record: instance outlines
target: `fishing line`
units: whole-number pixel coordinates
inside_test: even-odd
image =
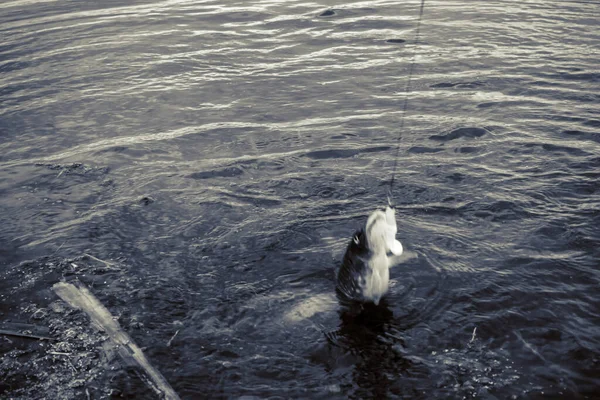
[[[394,165],[389,188],[388,191],[388,204],[392,206],[393,185],[394,185],[398,162],[400,149],[401,134],[404,127],[405,117],[407,112],[408,100],[408,94],[410,90],[410,85],[414,69],[416,55],[419,44],[420,36],[420,28],[423,15],[424,12],[425,0],[421,0],[419,15],[415,36],[415,44],[413,48],[409,70],[409,73],[404,93],[404,100],[399,130],[396,147],[396,154],[394,160]]]

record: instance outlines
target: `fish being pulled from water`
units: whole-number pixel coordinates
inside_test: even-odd
[[[391,253],[396,256],[403,254],[403,246],[395,237],[397,230],[394,208],[389,206],[383,211],[377,210],[370,215],[364,228],[357,231],[354,235],[347,248],[341,265],[336,275],[336,292],[341,301],[345,301],[367,303],[371,302],[377,305],[388,290],[390,261],[387,254]]]

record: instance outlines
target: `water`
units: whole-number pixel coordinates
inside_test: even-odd
[[[128,329],[182,398],[258,396],[333,398],[407,397],[414,398],[591,398],[597,396],[600,380],[599,210],[600,205],[599,4],[592,1],[427,1],[410,89],[404,129],[399,130],[418,13],[419,2],[367,1],[272,1],[240,2],[202,1],[71,2],[13,0],[0,4],[0,274],[24,260],[44,256],[72,257],[86,253],[127,266],[124,276],[107,274],[93,289],[126,326],[133,318],[143,324],[142,330]],[[400,147],[394,199],[398,206],[399,240],[418,257],[393,268],[387,306],[358,315],[345,314],[335,299],[332,273],[352,235],[374,208],[384,205],[398,142]]]

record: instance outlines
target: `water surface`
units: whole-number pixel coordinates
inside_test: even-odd
[[[414,44],[420,2],[372,1],[200,1],[70,2],[13,0],[0,4],[0,274],[24,260],[48,255],[71,257],[87,253],[106,260],[119,260],[127,269],[123,277],[108,275],[93,288],[126,328],[133,318],[144,328],[128,330],[182,398],[255,396],[302,398],[560,398],[595,397],[600,384],[600,305],[598,261],[600,257],[600,91],[598,3],[567,1],[426,1],[419,45]],[[333,271],[353,233],[373,209],[384,205],[398,144],[400,148],[393,198],[398,207],[399,239],[417,257],[394,268],[386,306],[356,316],[345,314],[334,297]],[[409,91],[405,87],[413,54],[415,65]],[[409,98],[404,128],[400,130],[404,97]]]

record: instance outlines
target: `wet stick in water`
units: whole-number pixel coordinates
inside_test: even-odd
[[[472,336],[469,342],[470,343],[471,343],[475,340],[476,336],[476,330],[477,328],[475,327],[472,333]]]
[[[73,307],[84,311],[90,318],[93,324],[105,332],[109,337],[109,347],[117,352],[126,363],[138,366],[143,372],[140,376],[148,386],[154,390],[160,398],[171,400],[177,400],[180,398],[159,371],[154,368],[149,362],[142,351],[132,340],[127,333],[123,331],[110,313],[100,302],[82,283],[78,283],[77,286],[66,282],[59,282],[53,286],[54,292],[63,300]]]
[[[172,343],[172,342],[179,332],[179,331],[178,329],[168,342],[167,345],[167,347],[170,347]]]
[[[89,254],[85,253],[83,255],[95,261],[105,264],[106,268],[109,269],[114,269],[115,264],[98,258]]]
[[[28,333],[23,333],[16,331],[1,329],[0,331],[0,335],[11,336],[26,338],[41,340],[54,340],[54,339],[50,337],[37,335]]]

